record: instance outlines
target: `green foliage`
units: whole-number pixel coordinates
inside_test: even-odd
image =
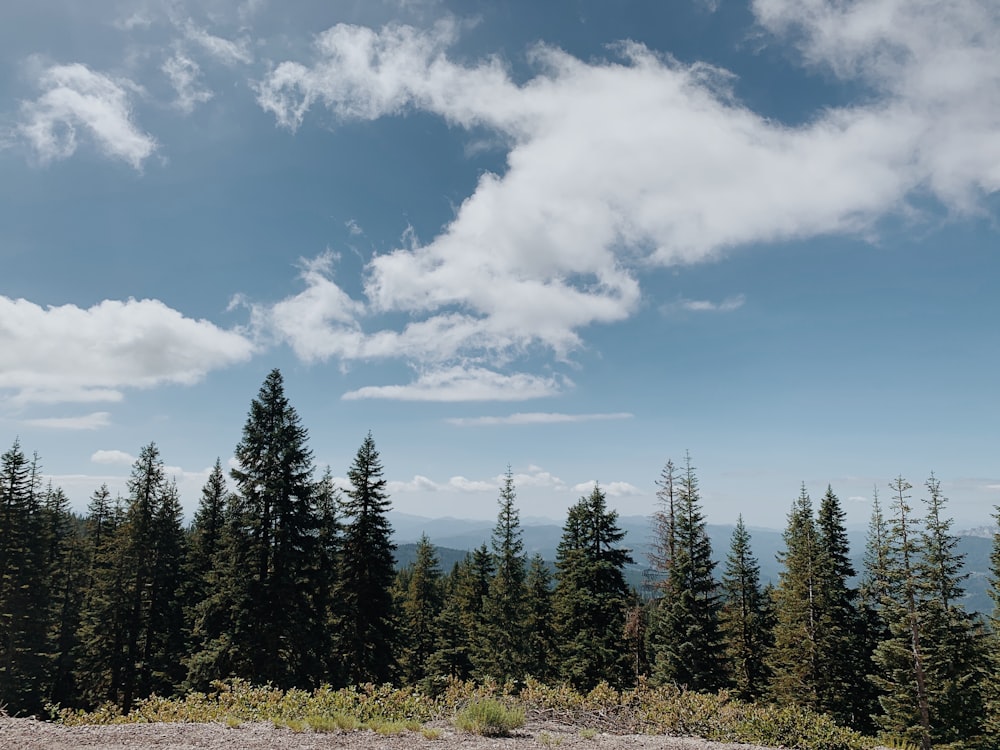
[[[464,731],[486,736],[506,736],[514,729],[523,727],[525,719],[525,713],[523,707],[508,707],[498,700],[492,699],[481,700],[472,701],[458,712],[454,719],[455,726]]]
[[[390,524],[386,515],[390,507],[381,461],[370,432],[364,440],[347,475],[352,487],[346,492],[341,504],[341,513],[344,519],[336,597],[338,603],[337,642],[336,647],[344,662],[345,677],[348,683],[383,682],[391,678],[396,668],[393,611],[391,588],[395,576]]]
[[[694,690],[712,691],[721,687],[724,681],[723,655],[724,649],[719,628],[720,596],[713,575],[715,564],[712,558],[711,543],[706,532],[706,522],[701,510],[697,479],[689,455],[676,492],[675,515],[673,533],[673,555],[662,590],[663,595],[654,611],[650,637],[654,658],[654,676],[658,682],[682,685]]]
[[[520,679],[524,676],[526,668],[527,615],[526,564],[518,512],[514,503],[516,497],[512,474],[509,466],[499,493],[500,510],[492,536],[494,572],[484,596],[482,626],[478,629],[472,660],[475,674],[480,677],[488,676],[499,680]]]
[[[750,548],[750,536],[740,515],[733,533],[722,581],[723,603],[720,615],[720,626],[724,639],[729,674],[736,694],[743,699],[752,700],[764,695],[768,676],[765,657],[771,643],[771,621],[770,612],[760,585],[760,568]]]
[[[405,581],[398,632],[402,646],[400,658],[401,675],[407,684],[419,684],[431,676],[429,662],[434,653],[438,637],[438,622],[443,602],[441,575],[435,548],[424,534],[417,546],[416,559],[405,577],[401,575],[399,581]]]
[[[629,656],[621,648],[626,609],[629,602],[629,591],[621,569],[633,560],[627,550],[615,546],[625,537],[617,524],[617,512],[607,510],[605,495],[596,484],[590,496],[581,498],[569,511],[557,552],[554,604],[560,662],[559,669],[561,677],[577,687],[587,689],[604,680],[620,685],[628,681],[630,673]]]

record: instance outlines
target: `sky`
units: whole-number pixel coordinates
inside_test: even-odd
[[[992,0],[546,0],[382,0],[279,3],[273,0],[13,0],[0,4],[0,449],[19,441],[81,512],[102,482],[121,493],[139,448],[155,441],[190,515],[213,462],[230,463],[251,403],[268,372],[279,367],[318,464],[342,478],[369,430],[380,452],[395,510],[424,516],[495,517],[500,478],[510,466],[523,519],[558,518],[597,481],[622,515],[650,515],[663,464],[692,458],[709,522],[780,528],[803,484],[816,502],[830,484],[856,526],[867,523],[874,491],[888,503],[892,478],[906,477],[917,505],[931,472],[940,480],[958,527],[987,524],[1000,496],[1000,293],[1000,7]]]

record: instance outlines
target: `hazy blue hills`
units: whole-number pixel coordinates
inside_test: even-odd
[[[449,518],[428,518],[391,511],[389,515],[394,531],[394,540],[398,546],[396,556],[398,565],[404,566],[414,561],[416,544],[423,533],[437,548],[442,570],[447,572],[471,550],[485,543],[489,546],[493,521]],[[989,559],[993,538],[983,535],[959,535],[959,551],[966,556],[967,573],[965,606],[970,611],[988,613],[994,605],[988,595]],[[625,571],[631,585],[640,586],[648,572],[648,556],[652,535],[649,516],[625,516],[619,518],[620,527],[627,533],[623,544],[630,548],[636,563]],[[528,557],[538,553],[551,564],[555,559],[557,546],[562,534],[562,523],[544,519],[523,519],[522,524],[523,538]],[[777,583],[781,567],[776,556],[783,550],[782,530],[750,528],[753,551],[760,564],[762,583]],[[707,527],[712,544],[714,557],[720,563],[715,575],[721,576],[722,565],[729,548],[733,525],[711,525]],[[865,532],[849,532],[856,570],[861,570],[865,541]]]

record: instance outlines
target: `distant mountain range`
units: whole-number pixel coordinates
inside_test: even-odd
[[[398,546],[396,557],[398,566],[409,565],[415,558],[416,543],[424,533],[437,548],[442,570],[448,571],[470,551],[485,543],[489,545],[494,521],[448,518],[429,518],[392,511],[388,516],[394,530],[394,541]],[[966,595],[964,603],[968,611],[987,613],[992,611],[993,603],[988,594],[989,582],[989,560],[992,547],[992,527],[983,527],[959,533],[959,552],[965,555],[965,569],[969,576],[965,583]],[[627,533],[622,544],[631,549],[635,563],[626,569],[626,577],[631,585],[641,587],[649,573],[648,558],[652,536],[650,518],[646,516],[623,516],[618,519],[620,528]],[[761,568],[762,584],[777,583],[781,567],[776,556],[785,548],[780,530],[750,527],[751,546]],[[539,552],[550,565],[555,560],[557,547],[562,534],[562,524],[546,519],[522,519],[522,530],[526,553],[530,557]],[[708,524],[707,529],[718,566],[715,575],[721,577],[723,562],[729,550],[733,526]],[[865,532],[848,531],[855,568],[861,571],[865,542]]]

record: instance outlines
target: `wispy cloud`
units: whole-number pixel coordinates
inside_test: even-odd
[[[0,357],[0,400],[6,394],[15,404],[116,401],[122,399],[122,388],[145,388],[168,383],[193,384],[209,372],[249,359],[255,346],[242,332],[222,329],[208,321],[189,318],[157,300],[105,301],[86,309],[71,305],[42,307],[28,301],[0,296]]]
[[[671,304],[665,305],[662,309],[666,312],[670,312],[676,310],[682,310],[688,312],[731,312],[740,308],[744,305],[746,300],[743,294],[728,297],[719,302],[708,300],[701,300],[681,299]]]
[[[131,93],[141,89],[133,82],[123,78],[116,78],[92,71],[82,63],[65,65],[51,65],[41,70],[37,77],[37,86],[45,92],[37,100],[22,102],[16,131],[43,163],[66,158],[74,154],[78,146],[78,128],[87,133],[101,152],[112,158],[123,160],[137,170],[141,169],[144,161],[156,150],[157,144],[152,136],[142,131],[134,121],[130,98]]]
[[[516,413],[505,416],[486,416],[466,418],[451,418],[444,420],[448,423],[458,426],[528,425],[535,424],[553,424],[630,419],[635,415],[626,412],[610,413],[576,414],[541,412],[531,412],[527,413]]]
[[[342,398],[349,400],[364,399],[389,399],[411,401],[460,402],[469,401],[517,401],[554,395],[560,392],[568,383],[567,379],[554,377],[541,377],[524,373],[503,374],[480,367],[455,367],[422,373],[414,383],[404,385],[368,386],[344,394]]]
[[[84,415],[72,417],[40,418],[21,420],[25,426],[47,429],[64,430],[97,430],[110,425],[110,413],[101,411]]]
[[[174,107],[186,114],[190,114],[198,104],[205,103],[213,98],[213,93],[200,84],[201,70],[196,63],[184,54],[176,53],[163,64],[162,69],[169,79],[176,93]]]
[[[242,64],[250,64],[253,60],[249,38],[242,38],[235,41],[214,35],[189,20],[184,24],[185,39],[198,46],[205,52],[215,59],[224,64],[231,67]]]

